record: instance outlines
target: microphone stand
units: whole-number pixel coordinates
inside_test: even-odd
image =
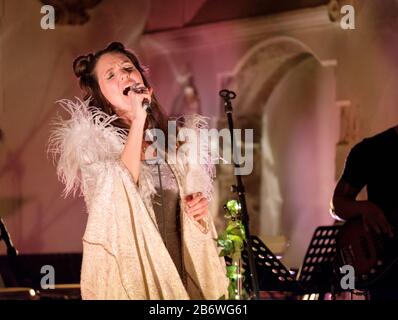
[[[245,191],[242,180],[241,175],[235,173],[236,180],[237,184],[231,186],[231,192],[237,193],[241,207],[241,220],[244,226],[246,237],[246,248],[248,256],[249,268],[250,275],[251,279],[252,291],[252,295],[256,301],[259,299],[259,292],[258,279],[257,272],[255,264],[255,260],[252,248],[252,242],[249,229],[249,218],[247,210],[245,195]],[[232,116],[232,107],[231,100],[235,98],[236,94],[232,91],[224,89],[219,92],[219,95],[223,98],[224,102],[225,112],[227,116],[229,129],[231,138],[231,143],[232,161],[235,168],[241,168],[240,164],[235,163],[235,157],[234,157],[236,149],[233,131],[234,129],[233,121]]]

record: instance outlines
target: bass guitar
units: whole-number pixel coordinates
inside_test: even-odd
[[[336,238],[337,252],[336,261],[339,267],[346,265],[350,265],[354,268],[355,274],[355,287],[360,289],[369,287],[384,277],[398,261],[398,238],[395,232],[393,239],[386,235],[373,233],[365,230],[362,219],[353,219],[347,221],[341,228]]]

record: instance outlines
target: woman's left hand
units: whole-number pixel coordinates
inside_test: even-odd
[[[197,221],[201,220],[202,219],[208,215],[208,202],[207,198],[202,195],[203,194],[199,192],[194,194],[190,195],[185,198],[186,210],[187,214],[191,216]]]

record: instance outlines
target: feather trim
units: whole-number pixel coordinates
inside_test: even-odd
[[[213,181],[215,177],[215,168],[214,164],[219,158],[218,154],[215,157],[209,145],[209,138],[208,134],[201,134],[201,129],[205,129],[208,130],[208,117],[196,114],[191,115],[185,115],[178,118],[176,120],[182,127],[180,130],[184,136],[184,128],[189,129],[194,129],[196,135],[196,139],[189,140],[183,143],[183,147],[187,151],[183,152],[177,152],[177,162],[182,162],[185,167],[185,180],[183,188],[186,195],[198,192],[202,192],[205,197],[210,201],[212,198],[214,189],[213,186]]]
[[[47,152],[51,154],[54,162],[58,161],[57,166],[57,173],[59,180],[65,185],[62,196],[66,197],[72,193],[74,197],[78,189],[86,185],[82,179],[81,170],[84,166],[105,161],[113,161],[119,159],[127,137],[127,131],[110,125],[117,117],[116,115],[110,116],[97,108],[89,105],[89,100],[83,101],[77,98],[75,102],[66,98],[57,102],[70,115],[69,119],[64,119],[59,116],[52,122],[53,129],[50,135]],[[208,129],[207,117],[195,114],[182,116],[176,119],[179,124],[183,126],[180,130],[186,129],[195,129],[197,140],[187,141],[183,144],[185,152],[177,152],[177,162],[179,170],[184,178],[183,185],[184,194],[188,195],[197,192],[202,192],[210,201],[213,193],[213,180],[215,176],[214,158],[209,147],[208,135],[200,135],[200,129]],[[157,192],[154,186],[153,178],[145,162],[143,162],[140,177],[139,191],[145,202],[149,202]],[[198,161],[193,164],[189,157],[195,152]]]
[[[66,198],[71,192],[75,196],[76,192],[82,185],[82,180],[80,171],[82,167],[100,161],[115,160],[119,158],[126,139],[126,131],[111,125],[112,122],[118,118],[116,115],[111,116],[103,112],[97,108],[89,105],[90,100],[82,101],[78,97],[76,101],[65,99],[57,101],[62,108],[69,114],[70,119],[64,119],[59,116],[52,122],[53,129],[50,135],[47,152],[51,154],[54,164],[58,159],[57,170],[57,174],[60,181],[65,185],[63,195]]]

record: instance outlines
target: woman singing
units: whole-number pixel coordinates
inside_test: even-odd
[[[70,113],[70,118],[58,120],[50,139],[50,150],[58,157],[57,173],[65,185],[64,195],[80,189],[87,207],[88,219],[83,239],[83,257],[81,273],[81,291],[83,299],[217,299],[226,293],[228,283],[223,259],[219,257],[215,239],[217,237],[212,219],[208,213],[208,204],[212,191],[211,163],[196,165],[189,164],[184,158],[187,152],[177,152],[177,159],[172,164],[168,159],[171,143],[166,143],[164,148],[157,149],[145,139],[145,129],[156,128],[168,135],[167,122],[140,65],[137,57],[120,43],[114,42],[104,49],[92,54],[78,57],[72,64],[84,96],[84,101],[60,100],[61,104]],[[205,125],[202,117],[194,116],[185,120],[183,127],[197,130]],[[197,148],[188,141],[176,144],[174,150],[184,146],[185,150]],[[165,162],[148,161],[158,156],[158,150],[165,150]],[[143,104],[150,107],[150,114],[143,108]],[[187,174],[197,178],[187,180]]]

